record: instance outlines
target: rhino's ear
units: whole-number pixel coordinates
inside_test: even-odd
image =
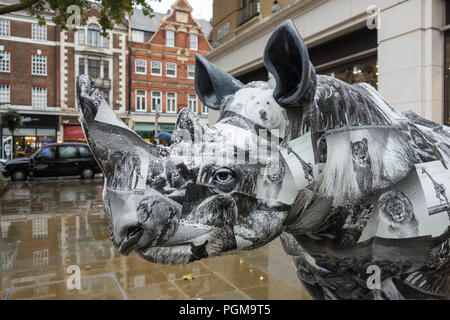
[[[242,83],[236,79],[220,69],[200,55],[196,53],[195,82],[195,86],[197,94],[203,104],[213,109],[218,110],[224,98],[229,95],[233,95],[238,90],[243,87]]]
[[[273,74],[276,81],[276,86],[274,92],[274,98],[282,107],[295,107],[300,106],[302,102],[313,101],[316,88],[316,77],[314,69],[309,59],[309,55],[305,44],[295,26],[291,20],[287,20],[277,27],[269,39],[264,52],[264,63],[268,71]]]

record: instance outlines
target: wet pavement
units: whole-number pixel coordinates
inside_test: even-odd
[[[103,179],[99,178],[89,180],[67,179],[42,179],[24,182],[12,182],[0,200],[0,224],[1,228],[0,251],[0,296],[4,299],[236,299],[309,299],[308,295],[298,279],[290,257],[285,254],[279,239],[257,250],[244,252],[234,255],[206,259],[186,265],[170,266],[152,264],[133,254],[121,257],[109,239],[109,227],[102,206]],[[81,273],[81,289],[68,289],[67,280],[72,274],[66,271],[72,265],[79,266]],[[183,279],[188,274],[194,275],[192,280]]]

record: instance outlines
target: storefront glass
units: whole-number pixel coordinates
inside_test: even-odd
[[[372,56],[338,65],[328,68],[316,71],[319,74],[323,74],[331,76],[341,80],[350,84],[361,82],[365,82],[371,84],[374,88],[378,89],[378,72],[377,59],[376,55]]]
[[[2,128],[1,132],[1,158],[5,159],[9,159],[31,155],[40,148],[50,143],[54,143],[57,139],[56,135],[58,123],[58,116],[38,115],[29,115],[23,115],[22,118],[23,127],[15,130],[14,135],[6,128]]]

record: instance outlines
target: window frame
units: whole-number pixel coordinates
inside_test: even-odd
[[[151,60],[151,75],[158,76],[162,76],[162,73],[163,65],[161,60]],[[159,74],[155,73],[153,73],[153,62],[155,62],[159,63],[160,68],[158,69],[160,69],[160,73]]]
[[[42,110],[47,108],[48,106],[48,91],[46,87],[40,87],[36,86],[31,88],[32,90],[32,108],[35,110]],[[45,105],[36,104],[36,102],[45,102]],[[38,94],[38,96],[35,95]]]
[[[199,112],[198,103],[198,97],[196,93],[189,93],[187,94],[188,98],[187,100],[188,102],[188,108],[193,112],[196,114],[200,113]],[[195,102],[195,110],[192,110],[191,106],[190,105],[191,102]],[[195,96],[195,99],[191,99],[191,95]]]
[[[153,101],[154,97],[154,93],[159,93],[159,97],[158,97],[160,101],[160,108],[159,112],[163,111],[162,110],[163,93],[159,90],[152,90],[151,93],[151,112],[155,112],[156,114],[156,109],[154,107]]]
[[[167,62],[166,63],[166,77],[175,78],[177,78],[177,64],[175,62],[169,61]],[[168,69],[169,71],[168,66],[170,64],[172,64],[176,67],[172,70],[174,70],[174,75],[169,75],[168,73]]]
[[[198,51],[198,34],[190,34],[190,50]],[[192,46],[193,43],[192,38],[193,40],[193,35],[195,39],[195,47]]]
[[[166,30],[166,34],[165,32],[166,38],[166,46],[169,47],[175,47],[175,31],[173,30]],[[172,34],[173,36],[173,38],[171,40],[174,42],[170,44],[169,43],[169,36],[167,35]]]
[[[0,36],[6,37],[10,37],[10,19],[8,19],[0,18]],[[3,32],[3,27],[5,27],[5,31],[7,32]]]
[[[140,30],[132,30],[131,33],[132,31],[131,38],[132,38],[131,41],[134,42],[143,43],[144,41],[144,35],[145,37],[144,31]],[[136,37],[132,35],[137,35],[135,34],[139,34],[139,40],[136,40]],[[141,39],[143,40],[140,40]]]
[[[147,59],[143,58],[135,58],[135,73],[137,74],[141,74],[146,75],[147,73]],[[138,61],[143,61],[144,63],[143,68],[144,66],[144,71],[142,72],[138,72],[137,69],[138,67],[142,67],[143,66],[138,66]]]
[[[47,41],[47,25],[44,25],[42,26],[37,23],[32,23],[31,30],[32,28],[32,32],[31,32],[33,41],[34,40],[43,41]]]
[[[0,84],[0,102],[3,103],[11,103],[11,86],[8,84]]]
[[[1,58],[0,63],[1,69],[0,67],[0,72],[5,73],[10,73],[11,71],[11,55],[10,51],[2,50],[4,51],[0,51],[0,56],[2,56],[2,60]],[[8,59],[5,59],[4,54],[6,54],[7,52],[7,55]],[[7,64],[7,68],[3,69],[3,66],[5,66],[5,68]]]
[[[137,112],[147,112],[147,90],[143,89],[135,89],[135,106],[134,110]],[[137,108],[138,106],[138,97],[145,99],[144,100],[144,109],[142,110]],[[138,91],[142,91],[145,93],[142,95],[138,94]],[[140,100],[141,104],[142,104],[142,99],[141,102]]]
[[[81,28],[77,30],[78,42],[79,45],[86,45],[86,30],[83,28]],[[82,35],[82,37],[79,36]],[[82,39],[82,41],[79,40]]]
[[[87,32],[87,45],[93,47],[101,47],[101,41],[100,28],[97,24],[93,23],[92,23],[88,25]],[[92,41],[92,36],[94,33],[95,35],[96,44],[93,44]]]
[[[89,59],[88,57],[87,62],[87,73],[89,76],[90,77],[96,79],[100,79],[101,77],[101,70],[102,66],[101,64],[101,60],[97,59]],[[95,63],[98,63],[98,71],[98,77],[96,77],[92,74],[90,72],[91,68],[90,67],[90,62],[94,62],[95,60]],[[95,69],[97,69],[97,68],[94,68],[93,64],[92,63],[92,68]]]
[[[31,57],[31,74],[37,76],[47,76],[47,55],[41,54],[32,54]],[[42,70],[43,70],[44,73],[38,73],[39,69]],[[37,57],[39,57],[39,59],[43,58],[43,60],[41,61],[36,61],[38,60]],[[44,66],[39,67],[38,64],[42,64],[43,62]]]
[[[170,91],[166,92],[166,113],[177,113],[177,92],[175,91]],[[171,101],[174,100],[174,111],[169,111],[169,94],[170,94],[173,93],[175,94],[175,96],[174,98],[170,98]]]
[[[203,115],[207,115],[208,113],[208,109],[207,105],[203,104],[200,100],[199,105],[200,109],[201,107],[201,114]]]
[[[187,78],[190,79],[195,79],[195,64],[189,64],[187,67]],[[193,71],[190,71],[189,70],[190,67],[193,67]],[[191,72],[193,73],[193,75],[191,78],[190,73]]]

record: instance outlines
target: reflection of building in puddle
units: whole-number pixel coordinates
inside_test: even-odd
[[[8,232],[11,225],[11,221],[9,220],[0,220],[0,224],[1,234],[2,239],[4,239],[8,237]]]
[[[144,287],[146,284],[145,274],[140,274],[142,275],[138,275],[134,276],[133,281],[134,285],[133,287],[135,288]]]
[[[39,250],[33,251],[33,263],[34,267],[39,269],[44,268],[48,266],[49,258],[49,249],[41,249]]]
[[[12,269],[14,257],[14,254],[11,254],[11,252],[0,252],[0,259],[1,267],[1,271],[8,271]]]
[[[32,233],[33,239],[46,238],[48,237],[48,221],[46,217],[39,216],[35,216],[33,217],[32,218]]]

